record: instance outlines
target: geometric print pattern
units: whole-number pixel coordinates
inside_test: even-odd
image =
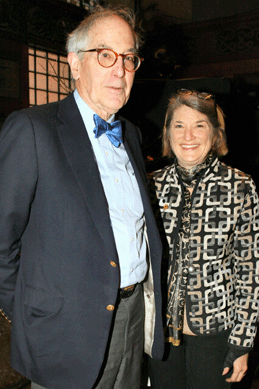
[[[259,208],[258,197],[254,183],[250,176],[243,173],[226,165],[215,158],[198,180],[191,197],[190,263],[194,265],[195,271],[188,274],[186,301],[187,318],[190,329],[197,335],[208,335],[231,328],[229,342],[233,345],[252,348],[255,337],[259,310]],[[183,195],[183,185],[174,164],[155,172],[153,176],[155,186],[156,200],[159,210],[166,239],[169,249],[169,255],[174,255],[175,246],[183,207],[182,199]]]

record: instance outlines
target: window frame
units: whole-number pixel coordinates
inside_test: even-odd
[[[29,105],[33,106],[62,100],[64,98],[71,92],[72,80],[69,65],[68,65],[66,56],[62,53],[58,52],[36,45],[30,44],[28,48],[28,62],[29,84]]]

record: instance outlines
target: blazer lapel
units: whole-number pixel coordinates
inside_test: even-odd
[[[107,202],[101,180],[97,164],[95,160],[95,156],[81,116],[72,94],[65,99],[60,102],[59,117],[64,124],[60,125],[57,129],[64,149],[81,191],[86,204],[94,222],[107,247],[111,247],[112,252],[111,255],[115,255],[116,248],[109,215]]]
[[[130,144],[129,143],[125,137],[124,145],[134,170],[139,187],[142,199],[143,206],[145,210],[145,212],[147,211],[147,207],[149,204],[149,198],[146,174],[145,170],[140,170],[140,163],[138,164],[131,150]]]

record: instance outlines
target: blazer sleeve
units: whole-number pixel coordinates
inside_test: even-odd
[[[1,195],[0,216],[0,308],[2,312],[7,318],[11,319],[12,315],[14,296],[14,292],[19,265],[21,239],[29,218],[30,212],[30,205],[33,200],[37,181],[37,162],[34,130],[30,119],[27,115],[20,112],[15,112],[9,116],[2,129],[0,135],[0,191]]]
[[[235,291],[236,289],[236,298],[234,324],[229,339],[230,344],[237,346],[248,347],[252,347],[256,333],[259,305],[259,275],[258,271],[259,267],[259,208],[258,197],[253,180],[249,178],[248,188],[239,217],[235,233],[234,250],[234,260],[236,280]]]

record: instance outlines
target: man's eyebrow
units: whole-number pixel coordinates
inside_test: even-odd
[[[125,50],[126,55],[128,53],[138,54],[138,50],[135,48],[130,48],[127,50]],[[100,44],[96,46],[98,47],[96,48],[104,48],[109,49],[114,51],[113,48],[108,45],[104,44]],[[118,54],[120,54],[119,52]]]
[[[138,50],[135,48],[130,48],[128,52],[135,53],[133,54],[138,54]]]

